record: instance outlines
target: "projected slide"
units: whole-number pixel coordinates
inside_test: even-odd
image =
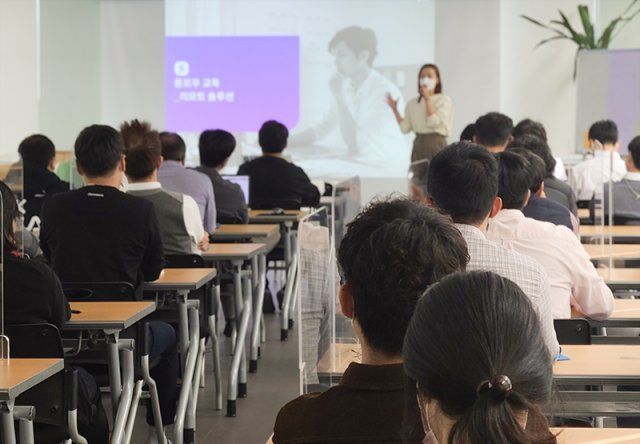
[[[231,132],[255,131],[263,122],[276,116],[282,123],[291,128],[297,124],[299,113],[299,38],[295,36],[245,37],[223,36],[217,37],[167,37],[166,42],[166,126],[173,132],[199,132],[213,126],[224,128]],[[258,72],[238,60],[250,60],[252,65],[259,66]]]
[[[221,128],[233,132],[238,143],[230,166],[238,165],[244,156],[257,156],[261,153],[256,134],[262,123],[269,119],[279,120],[290,129],[289,145],[283,154],[305,170],[311,177],[328,179],[358,176],[380,180],[375,184],[379,192],[398,190],[398,180],[385,191],[388,178],[406,179],[413,135],[403,135],[385,98],[387,94],[398,101],[400,110],[404,113],[404,104],[418,94],[418,69],[422,64],[434,61],[435,0],[303,0],[200,0],[196,2],[165,0],[166,34],[166,121],[168,129],[183,132],[187,140],[197,140],[197,133],[206,128]],[[208,88],[202,82],[209,78]]]

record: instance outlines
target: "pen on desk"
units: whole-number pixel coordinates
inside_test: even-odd
[[[80,310],[76,310],[72,309],[71,312],[73,314],[80,314],[81,312]]]

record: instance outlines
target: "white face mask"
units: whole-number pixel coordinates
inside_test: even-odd
[[[428,406],[428,402],[425,406],[424,409],[421,401],[419,396],[417,396],[417,400],[420,411],[422,424],[425,435],[423,440],[423,444],[439,444],[439,443],[435,435],[431,429],[429,421]]]
[[[431,91],[435,89],[437,81],[436,80],[429,77],[422,77],[420,80],[420,85],[425,87],[429,90]]]

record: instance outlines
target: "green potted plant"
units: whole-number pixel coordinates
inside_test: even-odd
[[[552,31],[554,35],[543,40],[538,43],[535,48],[553,40],[569,40],[574,42],[578,46],[574,60],[574,69],[573,76],[576,77],[577,59],[578,52],[583,49],[607,49],[613,38],[634,18],[640,13],[640,8],[633,10],[640,0],[632,0],[628,7],[618,16],[607,25],[599,36],[596,36],[594,25],[591,18],[588,6],[584,5],[578,5],[578,11],[582,26],[583,32],[580,32],[577,27],[572,26],[566,15],[559,10],[560,20],[551,20],[548,25],[525,15],[521,15],[522,18],[538,26]]]

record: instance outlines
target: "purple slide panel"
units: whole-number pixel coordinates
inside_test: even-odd
[[[231,132],[257,131],[263,122],[274,118],[292,129],[299,120],[299,36],[217,36],[213,37],[166,37],[165,83],[166,87],[166,126],[169,131],[199,132],[205,129],[221,128]]]

